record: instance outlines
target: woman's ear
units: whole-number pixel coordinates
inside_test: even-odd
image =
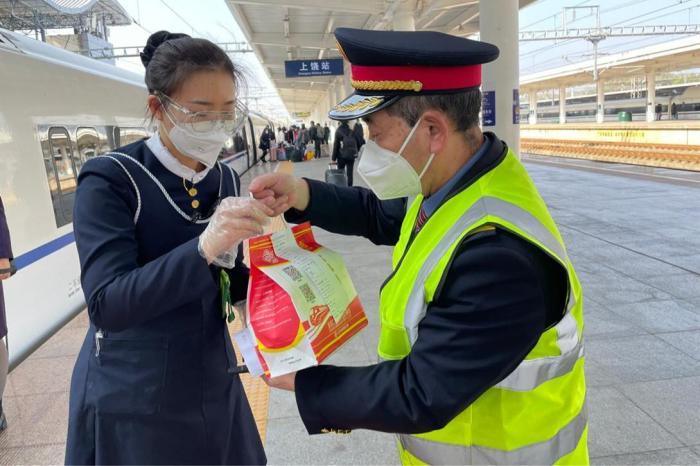
[[[156,96],[152,94],[148,96],[147,102],[148,110],[155,120],[163,121],[163,110],[161,102]]]
[[[427,124],[429,131],[429,135],[430,153],[439,153],[444,150],[447,144],[447,140],[450,130],[450,122],[444,113],[434,110],[427,110],[421,118],[423,124]]]

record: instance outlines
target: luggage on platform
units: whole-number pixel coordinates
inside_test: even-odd
[[[347,187],[348,185],[348,179],[346,174],[344,170],[338,168],[336,163],[331,163],[325,173],[325,182],[338,186]]]
[[[303,154],[298,148],[294,147],[290,147],[287,151],[287,158],[293,162],[302,162],[303,160]]]

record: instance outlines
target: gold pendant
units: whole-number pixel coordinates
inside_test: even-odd
[[[194,197],[198,194],[198,190],[197,189],[193,187],[188,190],[188,195],[189,193],[190,197]]]
[[[192,208],[196,209],[200,206],[200,202],[199,201],[195,199],[196,200],[192,200],[191,204]]]

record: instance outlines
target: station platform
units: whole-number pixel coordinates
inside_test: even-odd
[[[548,157],[525,156],[524,161],[559,225],[583,285],[590,432],[589,445],[593,464],[700,464],[700,225],[700,173]],[[0,464],[54,464],[63,462],[69,382],[74,360],[87,328],[86,312],[81,314],[11,373],[3,402],[10,427],[0,434]],[[399,464],[392,435],[359,430],[347,435],[329,434],[309,437],[299,419],[293,395],[246,382],[264,440],[270,464]],[[361,238],[338,236],[316,229],[317,240],[343,255],[369,318],[369,326],[327,361],[331,364],[359,366],[373,363],[379,329],[376,315],[379,285],[390,271],[390,247],[378,247]],[[328,159],[293,164],[296,175],[322,179]],[[244,184],[275,165],[257,166],[243,177]]]

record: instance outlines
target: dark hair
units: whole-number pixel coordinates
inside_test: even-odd
[[[403,97],[385,109],[391,115],[400,117],[410,126],[414,126],[425,111],[432,109],[442,111],[454,123],[457,131],[465,133],[472,128],[479,125],[479,114],[481,107],[481,92],[479,88],[473,88],[458,93],[412,96]]]
[[[169,95],[177,91],[187,78],[192,74],[199,71],[213,70],[221,70],[229,73],[238,87],[242,77],[240,70],[236,68],[229,57],[220,47],[206,39],[194,38],[182,33],[171,33],[167,31],[158,31],[150,36],[146,45],[140,55],[141,60],[146,69],[145,80],[149,93],[153,94],[158,93]]]

